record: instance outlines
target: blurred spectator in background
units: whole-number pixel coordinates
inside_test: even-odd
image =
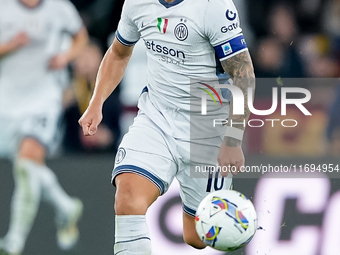
[[[324,5],[330,0],[259,0],[255,1],[247,0],[248,11],[249,23],[256,37],[262,37],[268,35],[268,18],[271,14],[270,10],[272,10],[275,5],[289,5],[293,11],[292,16],[293,14],[295,18],[300,31],[303,33],[314,33],[319,32],[321,27],[320,20],[322,16]]]
[[[82,213],[82,202],[78,199],[72,198],[62,189],[53,171],[45,165],[45,155],[52,151],[56,144],[55,137],[58,132],[58,120],[60,116],[62,105],[62,93],[65,86],[65,67],[81,53],[87,43],[87,33],[75,8],[69,1],[29,0],[2,0],[0,5],[0,119],[2,126],[0,134],[0,156],[8,157],[13,160],[13,172],[15,183],[14,193],[12,199],[11,218],[8,231],[4,239],[0,241],[0,249],[4,254],[17,255],[22,253],[29,233],[33,225],[41,199],[51,203],[56,213],[57,239],[60,249],[67,250],[73,247],[78,239],[79,235],[76,224]],[[62,49],[63,42],[66,38],[70,40],[70,47]]]
[[[340,0],[329,0],[326,6],[325,11],[323,15],[323,27],[330,41],[330,50],[334,58],[337,62],[338,66],[340,63],[340,9]],[[338,75],[339,73],[339,67],[338,68]]]
[[[284,52],[283,47],[279,40],[274,37],[268,37],[261,40],[257,49],[256,56],[254,60],[256,64],[256,71],[257,77],[261,78],[274,77],[278,77],[283,75],[282,71],[284,64]]]
[[[337,124],[340,113],[340,93],[335,93],[336,81],[324,81],[316,78],[334,78],[339,76],[340,50],[340,0],[261,0],[253,1],[247,0],[249,23],[258,44],[255,50],[254,66],[257,78],[277,78],[277,83],[264,79],[257,83],[256,98],[263,98],[262,102],[270,103],[273,86],[282,85],[286,87],[287,83],[280,82],[280,78],[315,78],[306,80],[296,80],[296,85],[307,88],[311,93],[312,97],[309,104],[319,115],[323,113],[326,120],[326,113],[330,110],[329,125],[327,132],[327,137],[330,142],[332,150],[336,151]],[[312,134],[316,137],[320,136],[321,132]],[[312,117],[315,122],[320,122],[320,119]],[[320,143],[318,147],[325,147]],[[325,129],[328,124],[323,124]],[[321,141],[325,138],[317,138]],[[339,96],[335,99],[335,95]]]
[[[292,42],[297,38],[298,34],[298,29],[296,21],[296,17],[294,14],[294,10],[291,5],[281,3],[274,5],[272,9],[270,9],[268,21],[268,28],[270,34],[276,36],[278,40],[282,43],[286,45],[292,45]]]
[[[329,154],[333,155],[334,156],[340,156],[340,85],[338,85],[337,92],[337,97],[335,102],[330,112],[330,117],[328,126],[327,131],[327,137],[329,142],[329,146],[328,150]]]
[[[247,42],[247,46],[251,49],[253,47],[254,43],[254,34],[249,24],[249,19],[248,10],[247,5],[248,7],[248,1],[246,0],[235,0],[234,3],[238,11],[241,25],[243,33]]]
[[[325,31],[328,36],[330,42],[329,51],[332,55],[332,58],[328,57],[324,57],[324,72],[330,74],[326,77],[338,77],[340,69],[339,67],[340,61],[340,0],[330,0],[326,5],[325,11],[323,17],[323,27]],[[336,91],[336,96],[335,101],[330,111],[329,122],[327,129],[327,137],[329,142],[328,153],[334,156],[340,156],[340,85],[339,82]]]
[[[82,17],[91,37],[96,38],[102,50],[106,52],[107,46],[107,39],[111,33],[115,31],[119,20],[122,7],[124,0],[71,0],[79,11],[81,16]]]
[[[293,9],[289,5],[280,3],[280,4],[273,5],[269,12],[267,25],[268,35],[259,41],[254,60],[256,77],[259,78],[300,78],[305,77],[305,71],[303,66],[302,59],[296,48],[299,40],[298,35],[298,29]],[[257,83],[256,95],[260,97],[270,97],[272,94],[272,87],[278,85],[275,83],[263,80]]]
[[[73,63],[73,76],[71,88],[66,91],[64,99],[64,108],[65,132],[63,144],[66,152],[102,151],[115,150],[120,134],[119,120],[120,116],[121,108],[119,97],[119,92],[113,93],[108,99],[103,109],[104,115],[103,121],[99,127],[96,135],[91,137],[85,137],[81,134],[81,130],[77,122],[81,115],[86,110],[94,88],[97,73],[103,54],[99,44],[96,40],[92,39],[90,43],[83,52]],[[104,113],[109,112],[109,114]]]
[[[254,54],[255,71],[258,78],[285,78],[316,77],[329,78],[339,76],[340,50],[340,0],[259,0],[255,1],[245,0],[234,0],[239,12],[243,13],[241,22],[251,50]],[[98,133],[98,137],[92,137],[93,140],[85,140],[79,137],[77,124],[73,122],[81,113],[87,104],[92,91],[100,55],[107,49],[107,42],[110,35],[116,29],[124,0],[70,0],[77,8],[94,42],[92,44],[74,66],[73,88],[75,88],[75,92],[68,92],[66,99],[67,104],[65,116],[66,122],[66,135],[64,139],[64,148],[66,152],[98,151],[114,150],[121,134],[119,126],[126,131],[136,113],[136,101],[140,92],[140,88],[146,84],[145,71],[145,50],[143,42],[139,42],[132,57],[131,66],[124,78],[120,90],[121,95],[115,93],[103,110],[114,109],[116,113],[110,115]],[[318,103],[323,103],[326,110],[332,101],[327,95],[334,94],[334,87],[309,86],[312,94],[321,94],[326,96],[317,98]],[[256,95],[265,98],[271,98],[271,87],[258,82]],[[135,92],[133,96],[127,96],[131,91]],[[312,97],[312,101],[317,97]]]
[[[255,60],[257,64],[256,73],[258,78],[271,77],[290,77],[288,78],[304,77],[304,69],[302,65],[302,60],[295,47],[297,45],[298,37],[298,30],[293,10],[289,5],[278,4],[273,7],[270,12],[268,26],[270,36],[268,36],[260,42]]]
[[[240,13],[242,26],[247,36],[247,40],[254,57],[255,72],[258,78],[274,78],[280,80],[280,78],[304,78],[308,77],[319,78],[331,78],[339,76],[340,50],[340,0],[233,0]],[[117,25],[124,0],[70,0],[76,5],[85,21],[91,35],[97,39],[102,50],[106,50],[107,46],[106,42],[109,34],[116,30]],[[141,88],[146,82],[144,70],[145,50],[143,42],[139,42],[140,47],[135,49],[130,68],[131,72],[127,71],[122,83],[120,99],[123,104],[121,121],[120,125],[123,130],[127,129],[136,113],[136,101]],[[335,94],[334,90],[335,86],[321,85],[316,81],[315,84],[300,85],[309,89],[312,94],[311,104],[316,105],[326,113],[330,108]],[[111,142],[118,135],[104,131],[100,142],[96,141],[86,142],[79,139],[77,134],[78,143],[71,139],[75,137],[70,135],[65,139],[66,147],[72,150],[76,147],[82,149],[83,145],[95,147],[99,144],[105,144],[104,140]],[[270,99],[272,94],[271,88],[277,84],[267,84],[263,82],[259,82],[256,89],[257,98],[261,97]],[[67,133],[75,134],[75,130]],[[71,118],[67,123],[71,124]],[[116,109],[121,109],[118,105]]]

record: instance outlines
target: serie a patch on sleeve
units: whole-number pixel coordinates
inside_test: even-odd
[[[224,60],[236,54],[246,50],[247,49],[247,45],[243,35],[239,35],[233,38],[228,41],[214,47],[216,53],[220,61]]]

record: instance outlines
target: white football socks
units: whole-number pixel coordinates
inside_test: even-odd
[[[11,218],[8,232],[5,238],[5,245],[7,250],[12,253],[22,253],[28,235],[32,227],[39,205],[41,197],[53,205],[56,211],[58,223],[67,218],[68,214],[74,210],[75,205],[73,199],[69,197],[61,187],[53,171],[44,165],[40,165],[30,160],[24,159],[18,159],[15,164],[13,174],[14,172],[15,187],[12,199]]]
[[[55,174],[51,169],[44,165],[35,165],[39,169],[41,185],[42,199],[50,204],[54,207],[56,214],[56,219],[58,224],[63,224],[68,218],[68,214],[74,211],[75,207],[74,201],[64,190],[60,185]]]
[[[144,215],[117,215],[115,218],[115,236],[114,255],[151,255],[151,242],[147,225],[146,220]]]
[[[39,172],[30,161],[20,160],[15,163],[13,172],[15,184],[14,192],[12,198],[11,211],[11,215],[8,233],[4,239],[5,241],[5,248],[11,253],[22,253],[28,235],[32,227],[39,206],[41,191],[41,184],[39,180]]]

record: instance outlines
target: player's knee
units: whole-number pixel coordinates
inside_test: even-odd
[[[126,184],[121,183],[117,189],[115,197],[115,201],[114,205],[115,209],[115,213],[118,215],[143,215],[145,214],[148,207],[147,203],[143,197],[138,195],[135,191],[136,187],[130,187],[132,186],[128,183],[124,183]]]
[[[115,211],[117,215],[144,215],[151,204],[156,200],[159,195],[159,191],[157,187],[147,179],[139,175],[132,173],[123,173],[116,176],[115,181],[116,186],[115,207]]]
[[[44,164],[45,150],[44,146],[36,140],[28,137],[29,138],[24,138],[21,143],[19,150],[19,158],[22,158],[30,160],[35,162],[39,164]]]
[[[186,243],[196,249],[204,249],[206,246],[206,244],[201,241],[197,235],[198,234],[185,234],[184,232],[183,236],[185,243]]]

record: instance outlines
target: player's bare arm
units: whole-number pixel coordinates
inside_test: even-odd
[[[112,92],[118,85],[122,78],[129,60],[132,54],[133,46],[130,47],[122,45],[116,38],[113,43],[106,53],[103,59],[98,71],[94,93],[90,101],[90,103],[87,109],[81,118],[80,117],[79,123],[82,127],[84,135],[94,135],[96,131],[98,126],[102,119],[102,108],[103,104],[108,97]]]
[[[78,33],[73,36],[72,44],[70,48],[70,49],[55,56],[50,60],[50,68],[53,69],[63,69],[67,64],[75,59],[82,51],[88,42],[88,35],[87,31],[85,27],[83,27]]]
[[[28,44],[30,40],[26,33],[22,32],[21,32],[17,34],[11,39],[11,40],[6,43],[0,43],[0,58],[7,54],[8,54],[17,50]]]
[[[253,66],[250,55],[248,51],[245,51],[221,62],[224,70],[233,80],[233,84],[242,90],[244,97],[244,115],[233,115],[233,105],[231,101],[230,106],[230,111],[228,125],[230,125],[232,119],[232,123],[247,123],[248,119],[250,115],[250,111],[248,105],[248,98],[249,96],[253,97],[255,95],[248,95],[248,88],[252,87],[254,92],[255,84],[255,77],[254,73]],[[225,136],[224,141],[220,149],[218,157],[218,161],[221,166],[235,166],[239,172],[240,167],[244,165],[244,157],[243,152],[241,147],[242,141],[238,139],[231,137]],[[244,131],[245,127],[243,124],[239,124],[237,125],[233,124],[233,127],[237,128]],[[233,172],[234,175],[238,172]]]

